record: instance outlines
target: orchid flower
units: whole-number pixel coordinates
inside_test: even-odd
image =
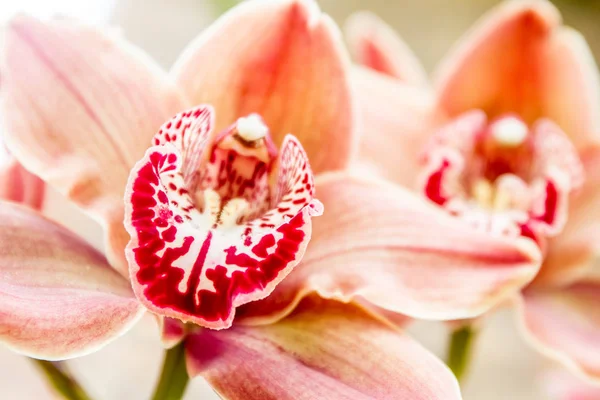
[[[337,218],[356,190],[385,194],[390,185],[353,178],[342,172],[323,172],[344,169],[354,148],[352,103],[348,87],[348,62],[333,23],[310,1],[250,1],[231,11],[190,45],[169,77],[134,47],[114,35],[64,19],[44,23],[22,15],[8,23],[2,63],[2,109],[8,147],[26,167],[102,223],[105,229],[107,258],[65,228],[24,207],[2,202],[0,310],[0,340],[16,351],[35,358],[60,360],[91,353],[128,330],[148,308],[158,316],[167,346],[183,341],[190,376],[202,375],[225,398],[387,398],[400,395],[411,398],[461,398],[455,380],[441,362],[407,336],[376,319],[358,306],[319,299],[306,292],[293,313],[266,326],[232,324],[236,307],[269,294],[303,256],[311,235],[311,217],[322,213],[322,205],[313,197],[314,185]],[[343,232],[325,232],[335,220],[321,225],[321,236],[344,243]],[[505,263],[508,268],[523,269],[529,261],[524,257]],[[356,240],[388,229],[376,227],[352,239]],[[428,224],[444,216],[435,214],[422,222]],[[398,213],[411,208],[410,203],[393,209]],[[321,256],[340,253],[337,246]]]
[[[158,317],[166,347],[184,348],[190,376],[202,375],[225,398],[460,398],[455,380],[439,361],[402,333],[370,315],[379,307],[419,317],[466,318],[478,315],[511,295],[534,276],[539,266],[539,250],[529,243],[476,234],[473,228],[389,182],[351,174],[347,169],[356,150],[353,98],[350,87],[350,63],[335,25],[309,0],[253,0],[235,7],[191,43],[167,75],[135,47],[111,34],[64,19],[45,23],[22,15],[9,22],[3,56],[1,98],[7,145],[22,164],[102,224],[106,235],[106,258],[62,227],[18,206],[3,204],[3,251],[0,315],[0,339],[15,350],[33,357],[58,360],[90,353],[127,331],[146,309]]]
[[[600,94],[598,70],[582,35],[561,25],[560,13],[550,2],[540,1],[507,1],[484,16],[455,47],[437,69],[431,87],[421,79],[422,69],[404,44],[381,20],[370,14],[356,14],[348,24],[349,41],[359,62],[369,68],[356,71],[355,82],[362,104],[363,131],[362,162],[401,185],[409,187],[450,214],[486,232],[517,241],[527,238],[536,242],[543,253],[543,264],[535,279],[522,292],[518,302],[527,335],[546,354],[565,362],[588,376],[600,378],[600,319],[596,310],[600,305],[600,281],[586,276],[598,251],[600,227]],[[421,171],[416,180],[414,171]]]

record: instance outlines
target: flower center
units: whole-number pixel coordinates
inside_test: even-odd
[[[313,176],[305,153],[297,139],[290,135],[286,136],[279,151],[271,138],[269,129],[260,116],[254,114],[241,118],[216,136],[211,135],[213,119],[211,106],[200,106],[179,114],[163,125],[154,139],[154,144],[133,170],[128,183],[125,224],[131,237],[127,252],[134,290],[141,302],[153,312],[211,328],[221,329],[230,326],[237,306],[266,297],[301,259],[310,239],[311,217],[320,215],[323,211],[321,203],[314,199]]]
[[[473,111],[464,114],[439,130],[425,148],[423,160],[423,189],[425,196],[453,214],[461,217],[483,230],[505,235],[522,235],[530,237],[542,244],[545,238],[558,234],[562,229],[565,221],[569,194],[580,187],[583,182],[583,169],[575,148],[562,130],[549,120],[542,119],[529,126],[515,115],[504,115],[490,122],[481,111]]]
[[[220,134],[215,139],[212,150],[207,161],[199,171],[199,177],[194,189],[195,204],[206,215],[213,227],[230,227],[256,218],[270,208],[272,197],[269,178],[278,154],[278,150],[270,137],[268,128],[260,116],[254,114],[241,118]]]

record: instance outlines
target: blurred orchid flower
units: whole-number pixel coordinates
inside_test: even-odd
[[[410,338],[376,319],[362,307],[317,298],[313,293],[348,301],[355,295],[419,315],[421,287],[448,297],[471,288],[465,277],[482,265],[494,264],[488,284],[462,296],[466,304],[456,311],[440,300],[422,309],[432,315],[471,316],[503,298],[508,290],[532,276],[538,267],[537,249],[487,235],[472,235],[472,229],[390,183],[353,176],[345,171],[355,147],[353,106],[349,86],[349,62],[334,24],[309,0],[255,0],[238,5],[192,42],[168,76],[140,51],[119,38],[65,19],[44,23],[22,15],[8,23],[2,62],[1,106],[10,150],[26,167],[100,222],[106,230],[106,258],[77,236],[31,210],[6,203],[0,204],[1,226],[0,340],[17,351],[36,358],[59,360],[90,353],[127,331],[147,308],[158,316],[167,347],[184,340],[189,374],[204,376],[226,398],[327,398],[343,396],[350,398],[460,398],[457,383],[445,366]],[[449,284],[425,275],[423,271],[455,273]]]
[[[423,70],[408,49],[381,20],[370,14],[357,14],[348,22],[349,39],[358,61],[369,68],[356,71],[355,81],[363,119],[362,158],[365,164],[401,184],[413,188],[431,201],[481,230],[518,241],[525,237],[534,240],[543,251],[544,259],[540,272],[522,293],[522,314],[528,335],[548,354],[593,377],[600,377],[600,281],[585,276],[597,254],[600,228],[600,91],[598,71],[586,42],[577,32],[562,26],[558,10],[548,1],[507,1],[482,18],[457,45],[436,71],[431,88],[422,81]],[[420,180],[413,178],[416,170],[421,170]]]

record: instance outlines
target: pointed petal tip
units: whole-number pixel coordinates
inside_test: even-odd
[[[428,79],[425,70],[416,56],[405,42],[398,36],[394,30],[375,14],[369,11],[360,11],[351,15],[346,21],[343,29],[348,46],[355,61],[359,64],[384,74],[401,80],[407,83],[423,86],[427,84]]]
[[[172,68],[172,73],[192,103],[213,103],[217,110],[216,128],[219,132],[239,117],[258,112],[270,128],[275,143],[280,146],[285,135],[291,133],[298,137],[309,154],[314,171],[345,168],[356,147],[354,100],[350,94],[350,58],[343,45],[341,34],[331,18],[324,14],[313,0],[259,0],[245,2],[233,8],[189,44]],[[336,146],[337,151],[325,153],[319,150],[323,147]],[[214,63],[205,63],[207,57],[215,58]],[[206,80],[215,83],[207,89]],[[226,58],[218,56],[222,54],[231,55]],[[281,103],[281,97],[287,100]]]
[[[373,33],[374,30],[378,29],[383,22],[375,13],[365,10],[361,10],[353,13],[347,18],[343,26],[343,32],[350,46],[350,49],[354,56],[357,56],[358,46],[366,33]]]
[[[525,24],[529,25],[529,28],[544,33],[549,32],[562,24],[562,16],[557,7],[548,0],[509,0],[501,3],[484,14],[472,30],[479,30],[483,31],[486,27],[490,30],[497,29],[508,23],[520,21]]]
[[[549,0],[511,0],[506,2],[506,4],[498,6],[498,10],[503,11],[507,15],[512,15],[516,16],[520,15],[531,18],[542,27],[549,29],[558,26],[562,23],[562,17],[558,8]]]
[[[547,0],[531,0],[527,1],[511,0],[500,4],[482,16],[469,31],[460,38],[436,68],[433,75],[433,82],[439,93],[439,106],[451,114],[455,115],[473,108],[485,107],[487,111],[497,113],[515,111],[531,113],[541,100],[538,91],[531,89],[527,99],[516,102],[522,94],[520,77],[538,73],[532,60],[522,60],[523,45],[539,48],[556,32],[562,21],[558,9]],[[526,100],[528,105],[521,110],[514,110],[515,104],[520,104]],[[499,56],[502,60],[501,64],[493,60]]]
[[[228,10],[220,19],[229,18],[236,18],[239,16],[263,7],[267,8],[278,7],[287,7],[292,14],[297,17],[299,21],[304,23],[312,29],[319,25],[321,19],[325,16],[316,0],[253,0],[249,1],[244,1]]]

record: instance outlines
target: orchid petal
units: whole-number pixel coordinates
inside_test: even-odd
[[[0,202],[0,240],[2,247],[0,254],[0,340],[16,351],[32,357],[52,360],[70,358],[91,353],[127,331],[144,311],[135,298],[127,281],[110,267],[102,255],[64,228],[48,220],[31,210],[11,203]]]
[[[6,124],[6,141],[9,148],[26,168],[54,186],[106,225],[109,260],[123,272],[127,268],[123,252],[127,237],[122,225],[123,213],[122,199],[129,171],[150,144],[152,136],[163,121],[182,108],[180,98],[164,74],[140,51],[101,31],[64,19],[44,23],[27,16],[20,16],[13,19],[7,27],[3,62],[0,71],[2,75],[2,109]]]
[[[442,116],[438,115],[435,109],[435,101],[432,91],[413,87],[364,68],[355,68],[353,72],[353,82],[359,103],[359,132],[361,133],[360,154],[361,165],[355,168],[371,169],[381,176],[407,187],[416,187],[418,183],[414,172],[419,166],[419,161],[425,144],[442,120]]]
[[[244,191],[255,184],[257,173],[247,180],[235,170],[236,161],[243,157],[229,149],[223,161],[207,151],[214,120],[211,107],[200,106],[177,115],[163,125],[154,139],[155,144],[132,170],[126,193],[125,225],[131,237],[127,249],[132,285],[139,300],[152,312],[215,329],[222,329],[231,326],[237,306],[268,296],[279,282],[284,279],[301,259],[311,236],[311,217],[322,214],[322,205],[313,198],[314,183],[307,157],[299,143],[290,135],[285,138],[281,149],[276,193],[271,208],[245,221],[240,213],[250,204],[246,198],[229,195],[221,198],[219,194],[224,187],[226,193]],[[204,188],[204,172],[218,171]],[[204,162],[217,168],[200,167]],[[255,172],[265,171],[262,165]],[[250,201],[256,197],[251,192]]]
[[[13,156],[7,155],[8,160],[4,161],[0,168],[0,199],[8,200],[26,205],[34,209],[41,210],[44,204],[45,184],[40,178],[26,170]]]
[[[305,294],[315,291],[324,297],[348,300],[358,296],[380,307],[416,318],[431,319],[459,319],[475,317],[515,293],[532,279],[538,270],[541,256],[536,245],[527,238],[505,239],[477,231],[458,218],[451,217],[441,209],[400,187],[384,182],[353,177],[339,173],[318,177],[317,192],[327,211],[324,216],[314,221],[312,241],[300,265],[265,299],[245,305],[238,315],[250,323],[265,323],[274,321],[289,313]]]
[[[173,68],[173,74],[193,104],[207,103],[213,105],[217,111],[216,130],[221,131],[239,118],[252,113],[261,115],[271,129],[276,146],[280,146],[286,134],[293,133],[306,149],[316,174],[324,170],[343,168],[347,163],[354,146],[353,117],[348,74],[350,62],[344,51],[339,32],[330,18],[322,14],[313,0],[256,0],[246,2],[234,8],[192,42]]]
[[[594,150],[582,155],[582,161],[585,172],[584,186],[578,191],[572,194],[569,200],[568,218],[562,232],[556,237],[549,240],[548,251],[541,269],[533,282],[534,286],[563,286],[580,278],[586,271],[590,269],[597,254],[600,249],[600,243],[597,239],[600,235],[600,151]]]
[[[560,14],[549,1],[507,1],[488,13],[463,37],[438,68],[434,76],[434,82],[439,94],[440,107],[453,116],[472,109],[482,109],[492,118],[503,113],[515,112],[529,122],[541,115],[541,94],[539,89],[540,71],[546,65],[540,65],[540,56],[543,48],[560,22]]]
[[[548,372],[544,374],[542,382],[544,388],[550,399],[557,400],[596,400],[600,398],[600,386],[592,384],[577,377],[566,370],[562,369]]]
[[[578,149],[584,149],[589,145],[600,145],[600,75],[591,51],[582,35],[572,29],[564,27],[552,34],[552,39],[547,42],[544,51],[543,65],[540,69],[543,90],[542,99],[543,115],[558,123],[569,136]]]
[[[542,352],[549,357],[562,362],[579,374],[596,380],[600,378],[600,281],[590,279],[580,281],[568,287],[553,291],[531,290],[525,291],[521,305],[521,313],[523,325],[527,338]]]
[[[373,13],[367,12],[359,12],[352,15],[346,23],[346,37],[355,59],[359,64],[398,79],[406,83],[418,85],[423,85],[427,83],[427,75],[423,67],[413,52],[389,26]]]
[[[179,320],[167,317],[163,317],[157,316],[158,321],[161,334],[161,340],[164,347],[169,349],[180,343],[186,336],[188,334],[186,324]]]
[[[296,400],[321,399],[374,399],[449,400],[461,398],[456,380],[441,362],[409,337],[372,318],[357,306],[309,297],[301,304],[293,315],[273,325],[257,327],[237,326],[222,332],[202,330],[191,336],[186,343],[188,370],[191,376],[203,375],[222,398],[234,400],[292,399]]]

